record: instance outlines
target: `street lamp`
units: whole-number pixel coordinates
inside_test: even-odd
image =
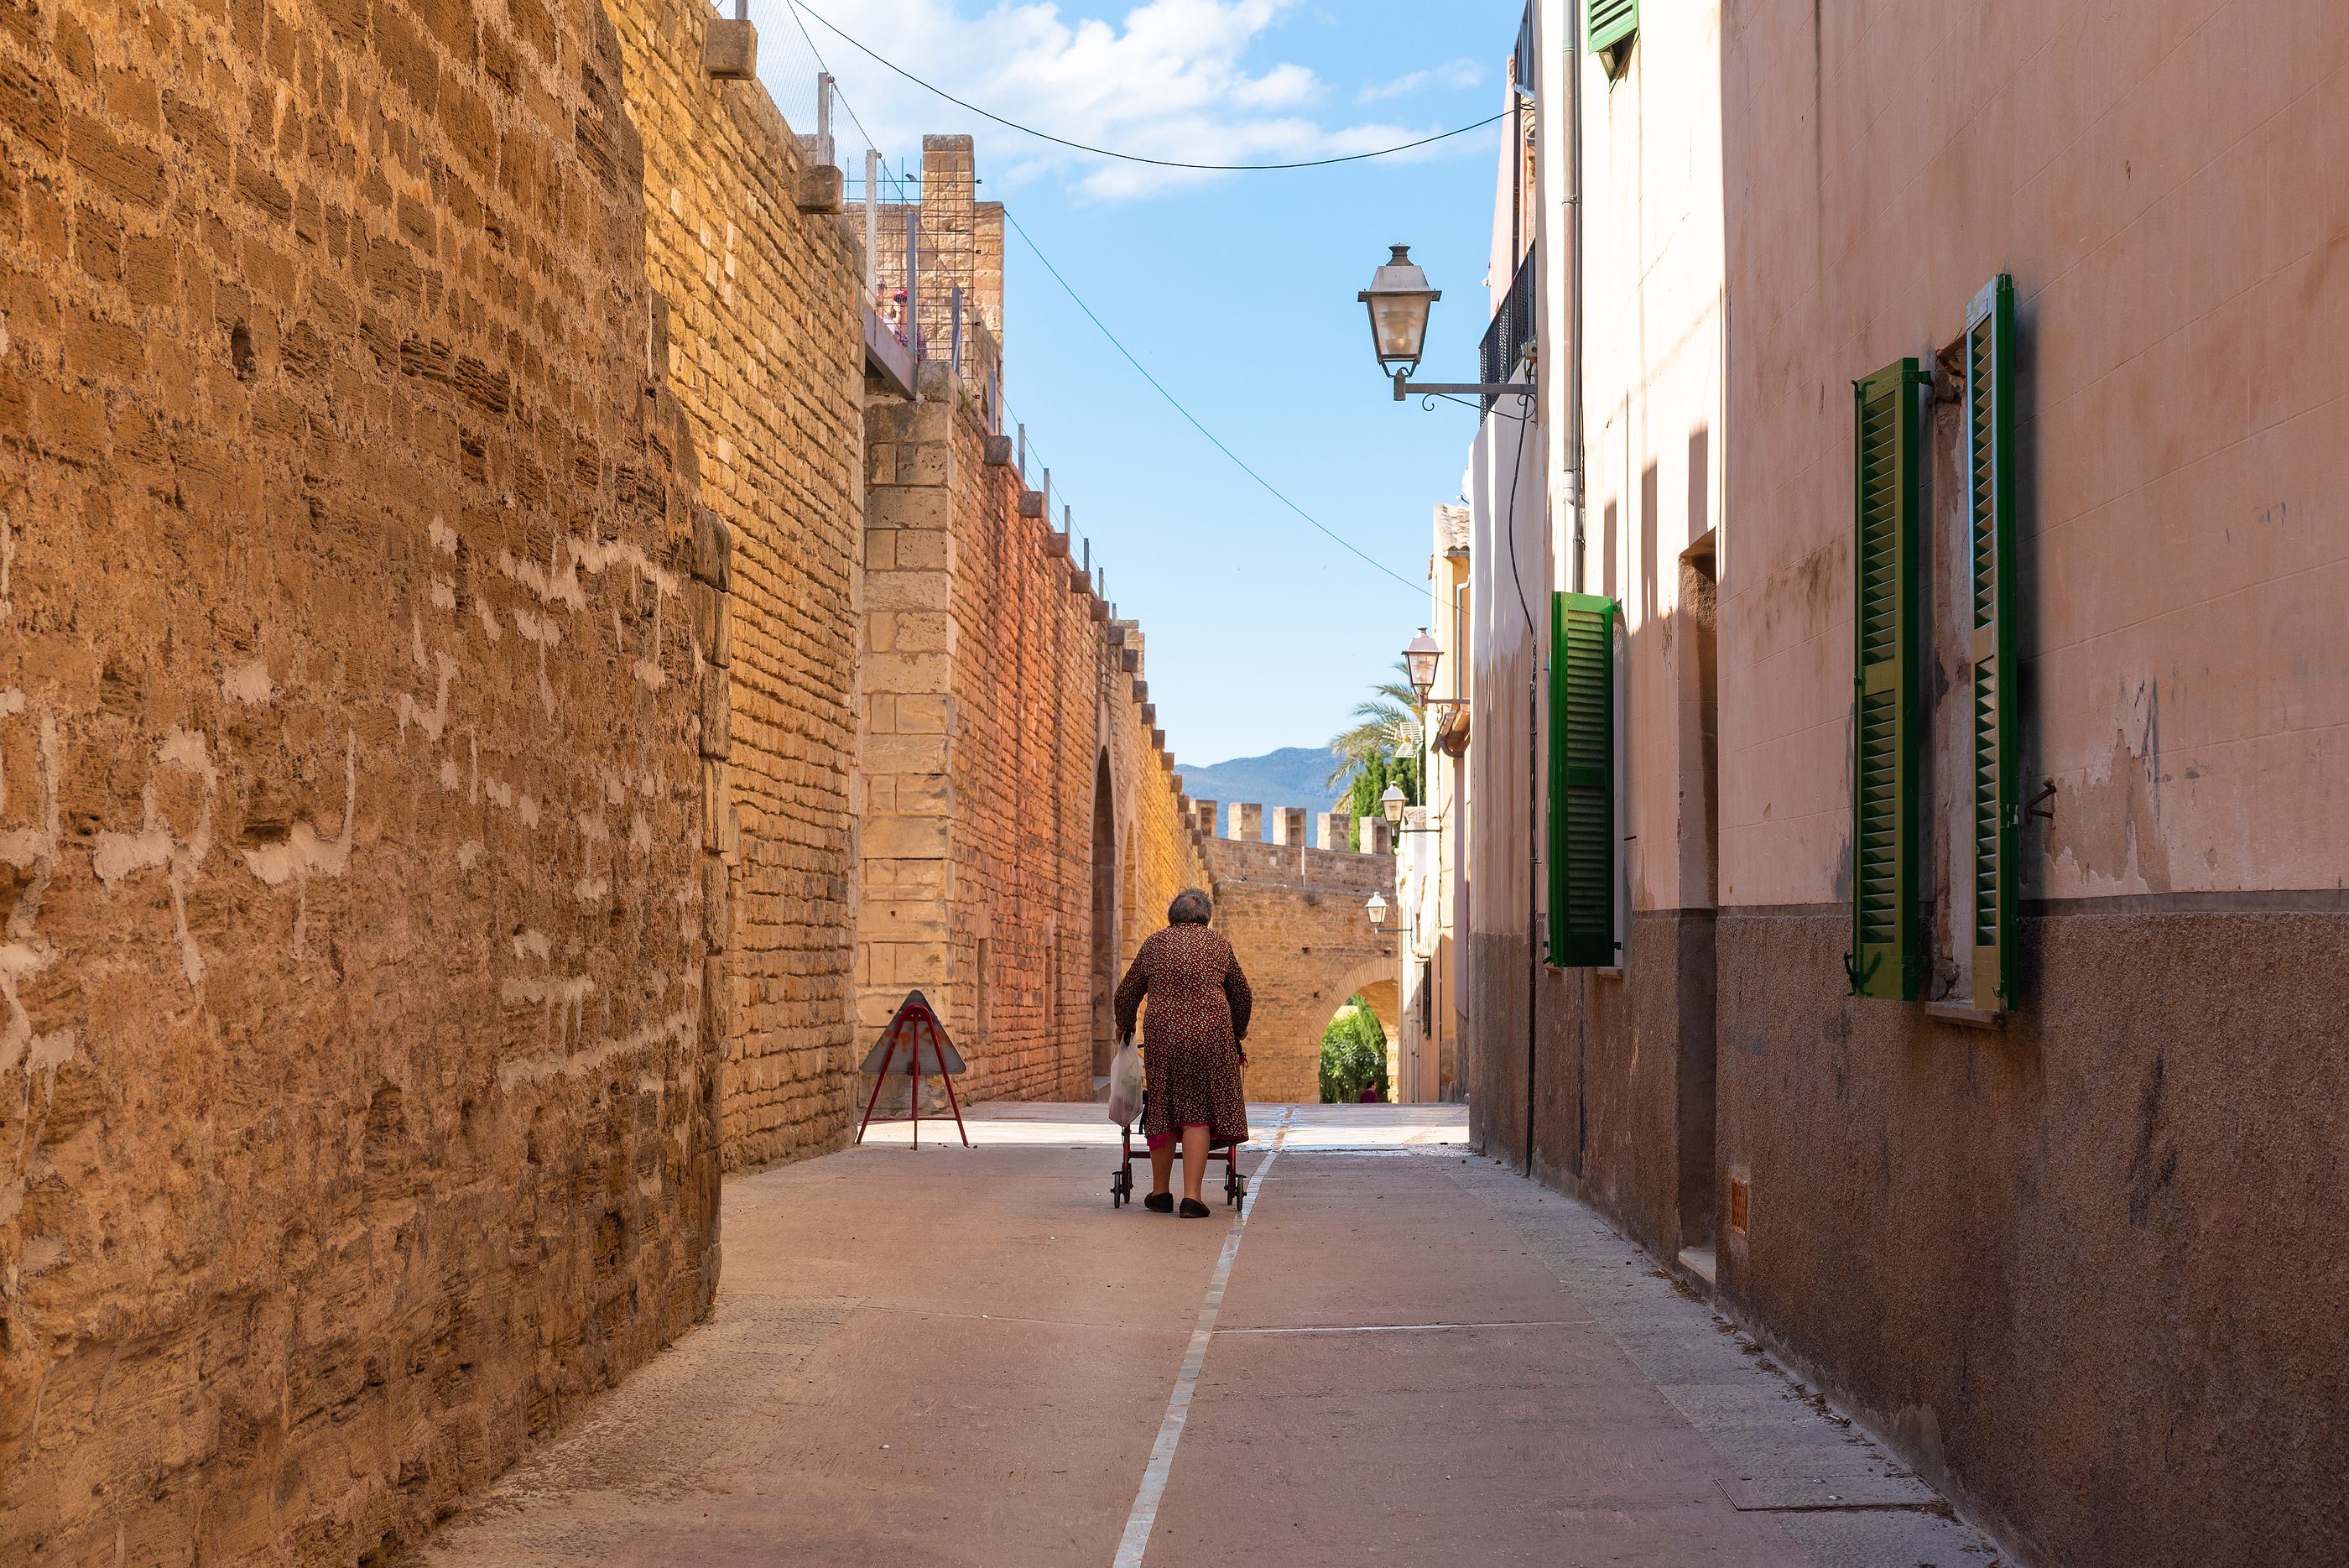
[[[1388,905],[1381,893],[1374,891],[1366,904],[1370,920],[1374,929],[1380,929],[1383,927],[1388,910]]]
[[[1403,401],[1409,389],[1429,394],[1495,397],[1505,395],[1531,397],[1535,389],[1530,382],[1411,385],[1408,380],[1423,355],[1429,313],[1442,291],[1430,287],[1423,268],[1410,260],[1406,244],[1391,245],[1391,258],[1375,269],[1371,286],[1357,295],[1368,309],[1378,362],[1393,379],[1395,401]]]
[[[1368,308],[1376,355],[1382,370],[1402,377],[1415,369],[1422,356],[1430,309],[1442,292],[1429,287],[1423,270],[1409,259],[1408,245],[1391,245],[1391,259],[1375,270],[1371,286],[1357,296]]]
[[[1396,784],[1391,784],[1380,797],[1380,803],[1384,815],[1391,824],[1399,824],[1408,803],[1404,794]]]
[[[1419,707],[1425,709],[1463,709],[1469,706],[1465,697],[1428,697],[1428,692],[1435,690],[1435,666],[1444,656],[1444,650],[1437,646],[1425,627],[1420,627],[1419,635],[1402,646],[1402,661],[1412,673],[1412,691],[1419,693]]]
[[[1439,647],[1423,626],[1402,651],[1412,687],[1423,704],[1426,702],[1434,681],[1441,653]]]

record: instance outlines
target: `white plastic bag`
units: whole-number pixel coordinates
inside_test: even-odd
[[[1110,1120],[1123,1127],[1129,1127],[1141,1113],[1145,1078],[1144,1066],[1140,1051],[1129,1041],[1113,1056],[1109,1074],[1110,1088],[1108,1108]]]

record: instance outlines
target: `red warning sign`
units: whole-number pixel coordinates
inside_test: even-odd
[[[933,1075],[942,1078],[963,1144],[970,1147],[951,1079],[968,1069],[936,1014],[919,990],[910,992],[862,1064],[862,1071],[876,1078],[856,1139],[861,1144],[884,1084],[892,1072],[909,1075],[910,1118],[886,1117],[884,1121],[909,1119],[914,1123],[914,1143],[918,1147],[922,1078]]]

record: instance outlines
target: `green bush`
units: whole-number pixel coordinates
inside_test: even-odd
[[[1323,1103],[1358,1103],[1365,1087],[1376,1087],[1382,1101],[1390,1097],[1387,1073],[1387,1042],[1384,1031],[1362,996],[1356,994],[1326,1027],[1319,1059],[1319,1090]]]

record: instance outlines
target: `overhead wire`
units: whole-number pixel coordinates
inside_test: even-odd
[[[1321,523],[1253,468],[1201,421],[1132,353],[1055,266],[1007,206],[1004,217],[1047,271],[1123,358],[1150,384],[1184,420],[1267,493],[1331,541],[1414,594],[1424,592],[1424,584],[1412,582]]]
[[[1118,161],[1163,168],[1218,172],[1270,171],[1325,167],[1392,156],[1484,129],[1506,117],[1507,109],[1477,121],[1404,143],[1367,151],[1301,161],[1261,163],[1214,163],[1147,157],[1076,141],[1003,117],[958,97],[905,69],[847,33],[802,0],[785,0],[795,14],[802,10],[843,41],[896,75],[944,100],[993,122],[1037,139],[1076,151]]]
[[[887,60],[800,0],[785,0],[797,27],[821,67],[831,70],[798,13],[802,10],[840,38],[885,67],[946,100],[1025,134],[1100,156],[1157,166],[1219,171],[1265,171],[1324,166],[1381,157],[1494,124],[1501,115],[1414,142],[1379,151],[1291,163],[1219,165],[1144,158],[1075,142],[1011,121],[948,94]],[[1423,588],[1329,528],[1263,476],[1204,424],[1138,359],[1077,291],[1007,207],[1005,218],[1053,279],[1124,359],[1192,427],[1268,493],[1331,541],[1415,595]],[[839,100],[869,144],[874,140],[843,94]]]

